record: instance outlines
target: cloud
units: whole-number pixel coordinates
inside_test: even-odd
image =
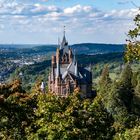
[[[0,29],[4,31],[4,30],[8,32],[15,31],[17,34],[21,32],[22,33],[32,33],[53,34],[60,32],[60,28],[64,25],[68,26],[68,31],[70,34],[74,33],[74,36],[80,36],[82,33],[85,38],[85,35],[89,36],[88,34],[92,35],[99,34],[99,32],[106,35],[107,34],[112,36],[112,32],[114,34],[119,32],[123,34],[129,29],[132,24],[132,20],[134,16],[138,13],[137,9],[114,10],[108,11],[102,11],[92,6],[86,5],[88,6],[83,6],[79,4],[71,7],[68,7],[64,8],[52,5],[47,5],[39,3],[30,4],[20,3],[15,1],[10,3],[6,2],[0,2]]]
[[[0,24],[0,30],[3,30],[5,27],[3,24]]]
[[[69,14],[82,13],[88,13],[92,11],[94,9],[90,6],[85,6],[77,5],[72,7],[66,8],[65,7],[64,11],[65,14]]]
[[[117,20],[115,21],[120,20],[124,20],[122,21],[128,20],[132,20],[132,17],[133,19],[135,15],[138,14],[138,9],[126,9],[124,10],[118,10],[120,11],[116,10],[113,10],[105,14],[104,15],[104,19],[107,20]]]
[[[123,0],[118,2],[119,5],[123,5],[131,3],[132,2],[127,0]]]
[[[29,12],[32,14],[43,14],[41,15],[53,12],[58,12],[61,10],[57,7],[52,5],[53,6],[47,6],[39,4],[34,4],[32,8],[32,10],[31,8]]]

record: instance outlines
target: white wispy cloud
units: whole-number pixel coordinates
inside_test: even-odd
[[[122,5],[129,4],[132,2],[129,0],[119,0],[118,3],[118,4]]]
[[[100,32],[105,35],[106,34],[111,35],[116,33],[117,34],[119,28],[119,30],[120,34],[126,32],[131,26],[132,20],[134,16],[138,13],[138,9],[129,9],[121,10],[103,11],[99,10],[92,6],[83,6],[79,4],[72,7],[61,8],[53,5],[48,6],[44,4],[37,3],[33,4],[25,4],[14,1],[12,2],[0,2],[0,30],[16,30],[17,34],[19,32],[41,32],[47,34],[60,32],[59,28],[63,26],[64,25],[68,26],[69,30],[67,31],[71,34],[74,32],[75,36],[82,33],[83,35],[88,34],[92,34],[93,36],[99,32]]]

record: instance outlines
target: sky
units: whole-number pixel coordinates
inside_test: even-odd
[[[140,0],[135,0],[131,1],[127,0],[0,0],[0,44],[58,44],[58,38],[62,39],[63,33],[63,27],[66,26],[66,36],[69,44],[82,43],[107,43],[116,44],[125,43],[126,35],[130,29],[134,27],[133,19],[138,12],[138,8],[136,8],[140,6]]]

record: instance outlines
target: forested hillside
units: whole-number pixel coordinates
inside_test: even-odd
[[[80,66],[87,66],[92,65],[93,72],[94,78],[94,79],[99,77],[101,73],[102,69],[105,64],[108,64],[112,73],[116,74],[118,71],[120,72],[121,65],[123,68],[123,53],[108,53],[106,54],[88,55],[77,55],[78,62]],[[16,78],[14,77],[18,77],[21,78],[22,82],[23,87],[24,87],[29,90],[32,87],[36,80],[41,79],[47,82],[48,80],[48,75],[51,64],[51,60],[45,60],[45,61],[33,64],[33,65],[26,66],[19,68],[16,69],[14,73],[12,73],[10,79],[12,80]],[[21,77],[19,75],[20,72],[22,72],[23,76]]]
[[[125,45],[123,44],[117,44],[119,45],[115,44],[105,44],[89,43],[83,43],[81,44],[76,44],[71,46],[74,50],[75,48],[76,53],[79,54],[91,54],[89,55],[98,54],[106,53],[119,52],[124,52],[125,48]],[[80,52],[79,50],[80,48]]]
[[[96,89],[96,97],[88,99],[81,98],[80,94],[77,90],[72,94],[66,98],[55,96],[49,93],[43,94],[40,90],[40,81],[36,81],[35,85],[30,93],[26,93],[26,91],[22,89],[21,83],[17,80],[7,85],[0,85],[0,112],[1,110],[0,119],[0,138],[3,139],[48,139],[52,140],[61,139],[59,140],[69,139],[73,140],[74,139],[87,139],[91,140],[96,139],[111,139],[138,140],[140,137],[140,123],[139,125],[140,117],[140,94],[140,71],[133,72],[130,65],[126,65],[121,74],[120,78],[116,80],[112,80],[109,75],[109,70],[106,65],[103,70],[98,83],[94,89]]]

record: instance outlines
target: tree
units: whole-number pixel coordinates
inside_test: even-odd
[[[140,116],[140,81],[138,81],[138,83],[135,89],[134,95],[132,103],[132,108],[134,113]],[[140,79],[140,76],[137,78]]]
[[[112,86],[112,87],[108,95],[107,108],[107,109],[112,115],[115,121],[113,125],[117,132],[119,132],[123,130],[125,128],[127,128],[131,126],[131,122],[132,118],[130,114],[131,114],[132,107],[133,91],[134,93],[133,88],[131,80],[132,80],[132,70],[130,66],[131,65],[126,65],[121,75],[121,76],[120,80],[113,83]]]
[[[127,121],[128,113],[127,109],[123,101],[120,96],[122,96],[119,94],[124,94],[119,91],[121,91],[120,86],[118,83],[114,83],[111,89],[111,90],[108,95],[107,106],[106,104],[108,112],[110,112],[110,115],[111,113],[115,121],[114,123],[114,127],[117,132],[121,130],[125,127],[125,122]]]
[[[132,101],[134,89],[133,90],[132,79],[133,74],[132,71],[131,66],[128,64],[127,64],[124,69],[122,73],[119,85],[120,95],[121,99],[125,105],[128,111],[130,112],[131,110]]]
[[[111,81],[110,77],[109,76],[109,70],[108,65],[105,65],[102,71],[99,83],[101,86],[106,87]]]
[[[120,134],[116,136],[115,140],[121,139],[124,140],[139,140],[140,138],[140,125],[137,124],[134,128],[128,129],[127,129],[122,133],[120,133]],[[138,123],[139,123],[139,122],[138,121]]]
[[[25,139],[25,127],[30,125],[34,115],[33,114],[32,104],[32,100],[25,92],[22,88],[21,85],[20,81],[16,80],[11,83],[6,85],[1,85],[0,88],[0,95],[1,99],[0,104],[0,139],[13,139],[11,140],[18,139]]]
[[[99,82],[99,93],[97,94],[100,94],[102,98],[102,100],[104,104],[105,105],[107,101],[108,97],[108,94],[110,90],[111,86],[111,80],[109,76],[109,70],[108,65],[105,65],[103,70],[102,71],[101,76]]]
[[[66,98],[59,97],[54,95],[50,94],[45,95],[41,94],[38,97],[38,107],[35,112],[36,116],[36,120],[27,130],[27,139],[41,139],[56,140],[54,139],[61,140],[65,140],[65,139],[69,140],[90,139],[88,140],[97,139],[108,139],[112,138],[113,133],[113,129],[112,127],[113,121],[112,117],[107,111],[104,107],[100,98],[96,98],[94,101],[87,99],[82,99],[78,93],[74,93],[74,94]]]
[[[128,42],[127,47],[126,45],[125,59],[128,63],[129,62],[136,60],[136,61],[140,61],[140,43],[139,39],[140,35],[140,13],[139,14],[138,13],[134,19],[135,24],[135,28],[134,29],[129,31],[128,35],[129,39],[127,40]],[[138,11],[140,12],[140,10]]]

